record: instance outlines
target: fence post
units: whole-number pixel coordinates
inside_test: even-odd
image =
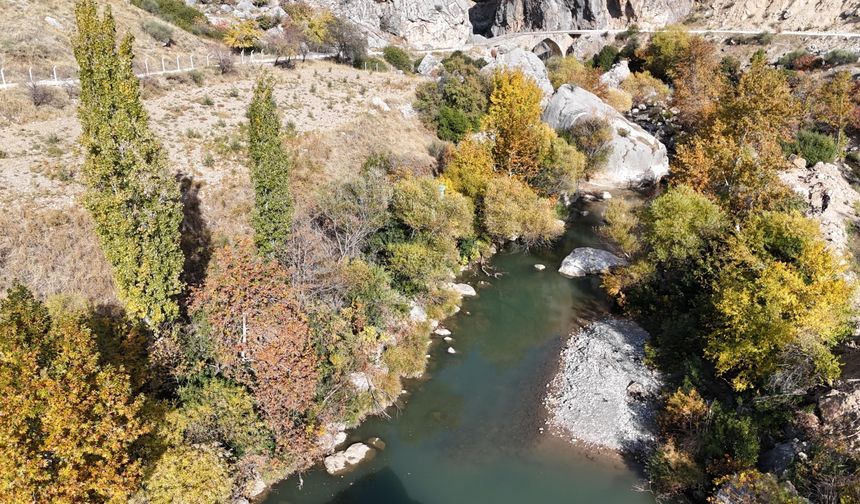
[[[193,55],[189,55],[191,69],[193,70],[194,68],[194,64]]]
[[[242,49],[241,54],[241,63],[244,64],[245,62],[245,49]]]
[[[29,80],[31,83],[35,80],[33,80],[32,67],[28,67]]]
[[[162,72],[166,72],[165,59],[162,55],[161,60]]]
[[[149,73],[148,56],[147,58],[146,56],[144,60],[145,69],[145,73],[148,77]]]
[[[209,67],[210,65],[210,58],[211,54],[207,54],[206,57],[206,67]]]
[[[58,81],[57,74],[56,66],[53,66],[52,71],[53,75],[53,79],[56,83]]]
[[[5,68],[0,68],[0,80],[2,80],[2,83],[5,87],[6,83],[4,69]]]
[[[181,71],[180,58],[180,57],[178,54],[176,57],[177,70],[178,72]]]

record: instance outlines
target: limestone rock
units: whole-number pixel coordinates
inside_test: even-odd
[[[541,264],[535,264],[534,267],[537,271],[544,271],[546,267],[545,265]]]
[[[432,53],[428,53],[423,58],[417,69],[418,73],[424,76],[433,77],[442,71],[442,63],[440,59]]]
[[[331,453],[339,446],[343,444],[347,439],[347,435],[345,431],[346,427],[345,423],[330,423],[325,425],[323,434],[319,436],[317,444],[323,453]]]
[[[339,475],[349,471],[362,462],[375,455],[375,450],[363,443],[353,443],[346,450],[337,452],[324,458],[324,465],[328,473],[332,475]]]
[[[464,283],[459,283],[457,284],[451,284],[450,288],[456,292],[461,296],[469,297],[478,295],[474,287]]]
[[[843,439],[851,450],[860,450],[860,439],[857,439],[857,432],[860,432],[860,382],[842,382],[822,396],[818,401],[818,409],[820,413],[821,428],[825,434],[834,438]]]
[[[499,0],[499,5],[496,11],[492,33],[496,35],[522,31],[544,31],[578,29],[611,28],[624,28],[630,24],[635,23],[642,27],[661,27],[681,19],[689,14],[694,6],[692,0],[629,0],[623,3],[604,0]]]
[[[348,377],[350,382],[355,389],[360,392],[368,391],[372,388],[372,384],[370,379],[367,373],[361,372],[354,372],[350,373]]]
[[[412,301],[410,304],[410,310],[409,315],[411,320],[415,322],[425,322],[429,319],[425,309],[420,305]]]
[[[612,68],[600,76],[600,82],[609,87],[618,89],[621,85],[631,74],[627,60],[621,60],[620,62],[612,66]]]
[[[443,337],[451,335],[451,331],[447,329],[443,328],[436,328],[438,329],[434,330],[434,334],[438,335]]]
[[[653,136],[602,101],[595,95],[579,87],[564,84],[554,95],[544,111],[543,120],[556,130],[566,130],[581,120],[591,117],[603,118],[608,121],[612,130],[611,149],[605,168],[591,178],[589,184],[599,187],[619,187],[651,184],[668,174],[669,165],[666,147]]]
[[[848,247],[848,232],[846,222],[856,222],[858,218],[855,208],[860,196],[850,185],[837,165],[820,162],[810,168],[797,166],[779,174],[781,180],[806,200],[809,205],[808,216],[818,221],[823,235],[831,249],[841,253]]]
[[[490,74],[496,69],[500,68],[519,69],[535,80],[547,98],[553,94],[554,89],[549,79],[547,70],[543,62],[537,55],[530,51],[526,51],[521,48],[514,48],[514,49],[498,54],[495,59],[483,68],[482,72]]]
[[[447,353],[452,354],[456,354],[456,350],[452,347],[448,347],[447,352]]]
[[[644,346],[650,335],[632,321],[614,318],[609,318],[593,323],[571,335],[562,353],[559,371],[551,383],[546,402],[550,415],[549,424],[566,437],[593,445],[621,451],[637,451],[654,441],[655,398],[661,387],[661,376],[644,364]]]
[[[573,250],[563,261],[561,266],[558,271],[564,276],[572,278],[595,274],[603,273],[616,266],[622,266],[627,264],[626,260],[607,251],[588,247],[581,247]]]

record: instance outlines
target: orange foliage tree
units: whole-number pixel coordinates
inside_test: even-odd
[[[717,100],[723,90],[724,80],[720,71],[720,61],[715,46],[701,37],[694,36],[690,38],[689,43],[681,53],[678,62],[670,71],[675,89],[673,96],[673,103],[679,110],[678,118],[683,125],[690,128],[700,124],[706,124],[716,109]]]
[[[259,257],[250,241],[242,241],[238,245],[223,247],[213,254],[205,285],[194,293],[191,311],[202,311],[206,317],[218,367],[225,375],[250,388],[258,405],[272,430],[282,454],[309,457],[313,456],[313,444],[308,434],[308,418],[314,408],[316,391],[320,375],[318,367],[320,360],[315,350],[310,328],[294,293],[288,283],[290,273],[277,262]]]

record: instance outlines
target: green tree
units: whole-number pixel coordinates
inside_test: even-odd
[[[180,314],[176,298],[184,291],[180,278],[184,261],[180,245],[180,226],[183,219],[179,185],[166,166],[166,157],[159,143],[149,128],[147,114],[141,102],[138,79],[133,72],[132,36],[127,36],[117,50],[115,22],[109,8],[100,19],[94,0],[82,0],[75,9],[78,31],[73,41],[74,51],[80,70],[81,96],[78,114],[82,127],[81,141],[85,155],[83,173],[87,188],[83,203],[91,214],[105,255],[112,265],[119,296],[130,313],[145,320],[153,328],[170,321]]]
[[[168,449],[156,462],[144,485],[144,494],[147,502],[153,504],[218,504],[228,501],[232,488],[232,481],[227,464],[223,456],[213,449],[181,446]]]
[[[51,317],[43,304],[35,299],[26,288],[19,286],[10,290],[6,299],[0,305],[0,394],[4,398],[0,407],[0,502],[54,502],[64,504],[83,502],[125,502],[141,478],[141,467],[132,452],[133,444],[148,430],[139,417],[143,399],[132,397],[129,377],[120,369],[100,364],[95,338],[81,315],[62,312]]]
[[[653,35],[649,44],[644,50],[641,55],[645,61],[646,67],[654,76],[666,82],[670,81],[670,73],[690,44],[690,36],[687,28],[681,25],[667,25],[665,28]]]
[[[415,232],[436,238],[461,238],[473,234],[474,207],[470,200],[457,192],[449,189],[442,181],[429,177],[414,178],[410,177],[400,181],[395,185],[392,207],[393,214]]]
[[[836,132],[838,149],[843,149],[846,143],[845,131],[855,107],[853,96],[855,87],[853,79],[850,73],[846,71],[839,71],[833,75],[831,79],[822,85],[817,94],[816,104],[813,108],[816,118],[829,126]]]
[[[271,255],[287,242],[292,226],[293,202],[289,188],[290,174],[292,167],[291,159],[284,150],[282,143],[279,117],[273,95],[273,82],[269,76],[262,76],[257,80],[248,112],[248,117],[250,172],[255,194],[255,205],[251,219],[255,232],[255,243],[261,253]]]
[[[484,201],[484,229],[494,238],[502,240],[518,239],[529,245],[551,241],[564,233],[564,224],[556,218],[552,200],[541,198],[526,184],[513,177],[496,176],[488,184]]]

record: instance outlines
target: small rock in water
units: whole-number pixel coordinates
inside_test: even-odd
[[[545,270],[546,266],[542,264],[535,264],[534,267],[536,270],[541,271]]]
[[[426,354],[425,357],[428,361],[431,357],[431,355],[430,354]]]
[[[380,451],[384,450],[386,446],[386,443],[378,437],[373,437],[369,439],[368,438],[367,444]]]
[[[345,450],[332,454],[324,459],[324,465],[328,473],[332,475],[337,475],[345,473],[361,462],[375,455],[374,449],[362,443],[354,443]]]
[[[445,328],[439,328],[435,329],[433,333],[439,336],[449,336],[451,333],[451,331]]]
[[[582,210],[581,212],[580,210],[580,215],[584,217],[589,215],[591,213],[587,210]]]
[[[455,354],[456,352],[456,350],[452,347],[448,347],[447,352],[450,354]]]
[[[453,338],[449,336],[447,336],[443,338],[445,342],[449,342],[453,341]]]
[[[477,294],[473,286],[463,283],[453,284],[452,283],[451,288],[462,296],[474,296]]]

